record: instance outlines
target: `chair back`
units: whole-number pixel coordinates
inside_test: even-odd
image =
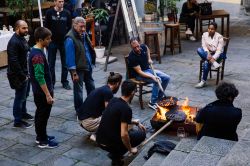
[[[223,37],[224,43],[224,51],[223,52],[226,56],[227,52],[229,43],[230,39],[231,38]]]
[[[130,55],[125,55],[124,57],[126,68],[126,79],[128,79],[132,78],[131,75],[131,70],[128,65],[128,56]]]

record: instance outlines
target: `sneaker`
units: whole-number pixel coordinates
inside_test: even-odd
[[[206,84],[206,82],[202,80],[201,82],[195,85],[195,88],[201,88],[205,86]]]
[[[150,108],[156,111],[157,109],[157,105],[158,104],[149,102],[148,105]]]
[[[38,147],[41,148],[49,148],[50,149],[58,147],[58,143],[54,141],[48,141],[48,143],[39,143]]]
[[[48,140],[48,141],[52,141],[55,140],[55,136],[47,136]],[[38,144],[40,143],[38,140],[34,141]]]
[[[220,64],[215,61],[212,63],[212,65],[216,70],[219,66],[220,68]]]
[[[63,88],[67,90],[71,90],[71,88],[69,84],[63,84]]]
[[[89,138],[90,138],[91,141],[96,142],[96,135],[95,134],[91,134]]]
[[[187,35],[192,35],[193,34],[191,30],[190,29],[189,27],[185,33]]]
[[[14,123],[14,128],[29,128],[33,127],[33,124],[30,124],[24,121],[22,121],[18,123]]]
[[[190,36],[189,39],[189,40],[194,41],[196,41],[196,38],[194,36]]]
[[[31,115],[27,113],[25,113],[22,118],[22,119],[27,120],[33,121],[34,119],[35,118]]]

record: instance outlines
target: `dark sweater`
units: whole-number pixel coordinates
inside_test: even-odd
[[[39,74],[43,74],[44,79],[48,89],[51,94],[53,93],[53,87],[52,83],[51,72],[50,72],[48,63],[44,53],[41,49],[35,48],[33,47],[31,50],[28,61],[29,67],[30,78],[32,86],[33,93],[36,94],[44,94],[37,79],[36,80],[35,71],[35,65],[40,65],[43,67],[44,71],[41,73]]]
[[[180,19],[182,19],[186,17],[189,17],[191,13],[197,12],[198,14],[199,10],[200,10],[198,5],[193,4],[192,8],[188,8],[187,3],[188,2],[185,2],[182,7],[182,10],[180,15]]]
[[[72,24],[72,20],[71,15],[69,11],[65,9],[63,11],[59,12],[57,12],[54,8],[50,8],[52,9],[47,10],[45,17],[45,26],[49,29],[51,30],[52,34],[52,41],[57,42],[64,42],[64,38],[67,33],[70,29]]]
[[[237,126],[239,123],[242,117],[242,110],[233,106],[232,102],[228,101],[216,100],[218,101],[213,102],[209,104],[198,112],[196,118],[196,122],[204,124],[201,130],[198,134],[198,139],[199,139],[203,136],[208,136],[218,138],[231,140],[236,141],[238,141],[238,137],[236,132],[237,128]]]

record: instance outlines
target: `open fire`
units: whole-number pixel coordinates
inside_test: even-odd
[[[158,105],[159,106],[155,114],[151,120],[151,124],[153,128],[158,128],[159,126],[157,125],[162,124],[164,125],[168,120],[165,115],[166,113],[166,112],[174,110],[183,111],[186,115],[187,117],[184,123],[175,123],[175,122],[171,125],[174,130],[180,126],[182,126],[191,130],[191,132],[195,131],[195,125],[194,118],[196,115],[198,109],[195,107],[189,106],[189,101],[188,97],[183,101],[176,101],[178,100],[174,97],[170,97],[172,98],[165,99],[159,102]],[[156,127],[153,126],[156,124]]]

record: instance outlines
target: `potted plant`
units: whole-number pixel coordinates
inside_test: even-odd
[[[178,12],[178,7],[177,9],[176,4],[177,0],[168,0],[167,2],[167,6],[166,7],[168,11],[168,17],[170,21],[173,21],[175,17],[175,16]]]
[[[97,27],[98,25],[99,32],[99,36],[98,47],[97,45],[94,49],[96,53],[96,57],[99,58],[103,58],[105,51],[105,47],[100,45],[102,44],[101,40],[102,38],[101,25],[103,23],[107,23],[109,15],[107,11],[104,9],[95,9],[91,12],[93,12],[94,18],[96,22]]]
[[[155,16],[154,13],[156,13],[156,5],[152,0],[150,1],[145,2],[144,7],[144,13],[145,11],[144,20],[146,21],[150,21],[154,20]]]

